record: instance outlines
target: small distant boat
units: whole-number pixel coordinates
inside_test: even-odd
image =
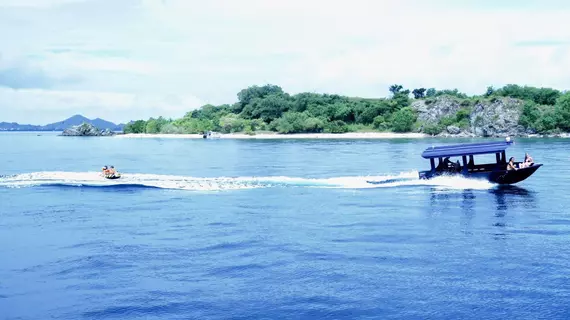
[[[203,139],[208,139],[221,138],[221,134],[217,132],[210,131],[203,133]]]
[[[507,160],[505,150],[514,142],[508,137],[503,141],[451,145],[443,146],[433,146],[423,151],[422,158],[430,160],[431,169],[419,172],[419,179],[429,179],[443,175],[459,175],[470,178],[486,179],[491,182],[499,184],[513,184],[524,180],[530,176],[543,165],[538,163],[533,163],[528,166],[521,166],[521,162],[515,162],[515,166],[518,170],[507,170]],[[493,163],[475,164],[474,159],[474,155],[482,155],[484,154],[495,154],[496,161]],[[450,157],[461,157],[462,165],[458,160],[454,162],[449,160]],[[435,164],[435,159],[438,159],[438,165]]]

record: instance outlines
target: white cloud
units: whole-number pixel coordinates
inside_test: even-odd
[[[67,91],[36,89],[23,89],[17,90],[0,87],[0,112],[4,113],[5,109],[10,108],[12,112],[26,117],[26,122],[39,123],[45,123],[57,121],[74,114],[80,113],[88,117],[101,117],[110,121],[123,122],[135,119],[163,116],[168,117],[181,117],[186,112],[197,108],[204,103],[197,98],[187,95],[130,94],[110,92],[76,91]]]
[[[48,97],[70,111],[81,105],[94,114],[106,104],[124,106],[115,108],[134,119],[141,116],[134,108],[136,97],[148,97],[140,104],[154,107],[153,112],[182,112],[183,106],[195,104],[176,97],[173,103],[168,97],[196,96],[202,101],[213,103],[233,103],[240,89],[255,84],[274,83],[290,92],[313,91],[372,97],[385,96],[389,85],[399,83],[407,87],[457,88],[468,93],[482,93],[488,85],[515,83],[564,89],[570,87],[570,77],[565,74],[570,67],[570,29],[561,27],[570,17],[570,7],[562,1],[537,4],[530,1],[474,2],[406,0],[395,1],[356,0],[352,1],[296,0],[282,1],[242,0],[222,0],[201,1],[193,0],[93,1],[70,6],[53,7],[73,0],[28,1],[19,4],[52,6],[49,14],[30,15],[28,8],[9,8],[9,15],[0,13],[0,36],[9,38],[1,52],[16,61],[27,60],[26,66],[35,66],[44,72],[46,79],[79,79],[74,83],[54,81],[51,87],[57,92],[66,92],[67,99]],[[22,116],[12,112],[19,106],[2,99],[0,106],[5,116],[20,121]],[[29,105],[40,93],[23,90],[18,93],[18,103]],[[76,94],[68,92],[89,92],[89,101],[97,101],[90,110]],[[0,0],[0,6],[17,2]],[[52,115],[49,108],[37,114]],[[540,45],[549,42],[559,45]]]
[[[56,6],[64,4],[73,3],[83,2],[88,0],[0,0],[0,7],[4,6],[7,7],[29,7],[42,8]]]
[[[375,83],[380,84],[398,82],[407,85],[416,85],[457,88],[471,92],[483,92],[487,85],[498,85],[510,82],[533,85],[548,85],[562,88],[569,85],[563,66],[568,64],[567,48],[525,47],[516,46],[517,42],[543,40],[570,40],[570,28],[560,28],[560,22],[570,18],[568,9],[556,10],[465,10],[445,2],[401,1],[396,2],[364,0],[347,2],[311,1],[294,0],[278,3],[258,0],[232,1],[211,1],[202,6],[192,1],[175,0],[171,1],[149,0],[144,2],[149,17],[190,42],[199,44],[207,52],[217,54],[224,49],[226,57],[245,56],[258,56],[260,64],[278,54],[292,57],[281,66],[274,66],[275,72],[267,77],[280,84],[286,83],[300,92],[315,87],[338,90],[346,94],[373,96],[387,94],[387,87],[371,92],[366,84]],[[180,45],[181,61],[197,56]],[[260,70],[250,69],[243,72],[245,79]],[[213,60],[213,68],[216,74],[224,74],[223,70],[215,70],[219,61]],[[202,57],[208,63],[207,55]]]
[[[44,54],[38,64],[44,69],[49,70],[55,73],[64,70],[76,72],[103,72],[107,71],[114,72],[124,72],[134,74],[152,75],[161,72],[161,67],[154,62],[139,61],[122,57],[114,57],[98,56],[91,54],[86,54],[74,52],[64,52],[62,53],[48,53]]]

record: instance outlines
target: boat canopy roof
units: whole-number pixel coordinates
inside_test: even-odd
[[[443,146],[432,146],[423,151],[422,156],[423,158],[428,159],[444,157],[461,156],[465,155],[488,154],[501,152],[508,148],[513,143],[508,137],[505,141],[463,144],[459,144]]]

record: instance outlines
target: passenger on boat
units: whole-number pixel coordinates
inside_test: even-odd
[[[443,162],[443,165],[445,169],[448,169],[452,164],[452,163],[449,158],[450,157],[446,157]]]
[[[513,157],[512,156],[509,160],[508,164],[507,165],[507,169],[508,171],[513,170],[517,170],[516,166],[515,165],[515,158]]]
[[[457,172],[461,172],[461,166],[459,160],[457,160],[453,165],[453,169]]]
[[[525,153],[525,158],[524,160],[520,165],[521,168],[524,168],[532,166],[534,163],[534,162],[531,156],[527,153]]]
[[[448,156],[441,161],[439,163],[437,167],[436,168],[437,171],[444,171],[448,170],[449,167],[451,163]]]
[[[109,170],[107,166],[103,166],[102,169],[102,173],[103,175],[107,175],[108,174],[108,170]]]
[[[108,173],[110,175],[116,174],[116,169],[115,171],[114,166],[110,166],[110,170],[109,168]]]

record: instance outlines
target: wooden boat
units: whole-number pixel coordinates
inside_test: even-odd
[[[419,172],[419,179],[429,179],[443,175],[459,175],[471,178],[485,179],[491,182],[501,184],[513,184],[524,180],[530,176],[543,165],[535,162],[528,166],[521,167],[521,162],[515,162],[516,170],[507,170],[507,160],[505,150],[514,142],[508,137],[503,141],[463,144],[458,144],[443,146],[433,146],[424,150],[421,157],[430,160],[431,169]],[[495,163],[488,163],[476,164],[474,160],[474,155],[483,155],[486,154],[495,154]],[[462,161],[457,160],[453,161],[449,160],[450,157],[459,157]],[[437,158],[438,160],[438,165],[435,164]]]
[[[217,139],[221,138],[221,134],[217,132],[209,131],[208,132],[204,132],[202,136],[203,136],[204,139]]]

